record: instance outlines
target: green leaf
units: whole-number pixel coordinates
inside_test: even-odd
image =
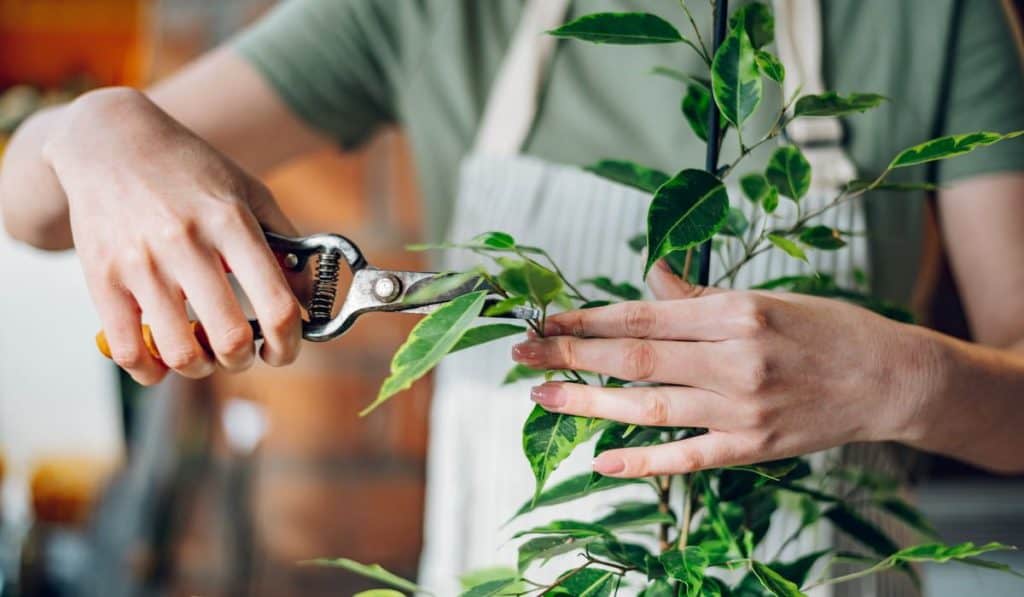
[[[775,55],[763,50],[755,50],[755,62],[759,71],[767,77],[778,83],[782,83],[785,78],[785,68],[783,64]]]
[[[847,96],[841,96],[834,92],[828,92],[816,95],[809,95],[799,98],[794,107],[794,117],[831,117],[866,111],[883,103],[887,98],[881,95],[864,93],[853,93]]]
[[[341,568],[359,575],[405,591],[414,593],[427,591],[411,581],[398,576],[386,570],[378,564],[366,565],[347,558],[321,558],[302,562],[302,564],[326,567],[332,567]]]
[[[799,240],[804,244],[818,249],[827,250],[836,250],[846,246],[846,244],[838,230],[822,225],[818,225],[805,228],[799,233]]]
[[[660,512],[658,503],[648,503],[631,501],[615,505],[611,513],[597,520],[596,524],[609,529],[618,529],[658,524],[675,524],[675,518],[670,512]]]
[[[590,472],[585,472],[570,478],[546,490],[538,497],[523,504],[516,513],[516,516],[529,512],[537,508],[569,502],[591,494],[627,485],[644,483],[642,479],[630,479],[601,476]]]
[[[963,560],[995,551],[1011,551],[1017,548],[994,542],[978,546],[971,542],[967,542],[950,546],[938,543],[926,544],[911,547],[898,551],[891,556],[892,560],[911,562],[935,562],[942,563],[954,560]]]
[[[602,276],[584,280],[580,283],[591,285],[611,295],[628,301],[641,299],[643,295],[641,290],[630,284],[625,282],[619,283],[614,283],[607,277]]]
[[[656,579],[651,584],[646,587],[639,597],[677,597],[676,591],[673,586],[663,579]]]
[[[458,297],[422,319],[412,330],[408,338],[394,355],[390,368],[391,373],[381,386],[376,400],[361,412],[359,416],[365,416],[396,394],[410,387],[414,382],[428,373],[456,345],[481,311],[485,302],[486,292],[480,291]]]
[[[823,514],[836,528],[848,535],[881,556],[886,557],[895,553],[900,550],[893,540],[874,524],[864,518],[843,504],[837,504],[827,510]]]
[[[525,326],[503,323],[480,326],[466,330],[460,339],[449,352],[449,354],[465,349],[513,335],[524,333],[526,330]]]
[[[701,86],[707,91],[711,92],[711,85],[709,80],[703,77],[691,75],[675,69],[663,66],[657,66],[650,70],[651,74],[657,75],[674,80],[681,83],[688,84],[693,84]]]
[[[628,239],[628,246],[633,252],[639,254],[647,247],[647,237],[646,233],[640,233]]]
[[[1023,135],[1024,131],[1018,131],[1004,135],[993,132],[978,132],[960,135],[952,135],[931,140],[907,149],[898,154],[889,165],[889,169],[911,166],[949,158],[969,153],[981,147],[987,146]]]
[[[615,13],[607,12],[584,15],[548,33],[557,37],[576,39],[600,44],[604,43],[630,45],[676,43],[686,40],[672,24],[653,14],[637,12],[627,12]]]
[[[516,296],[504,299],[486,308],[483,312],[483,317],[495,317],[509,312],[517,307],[522,306],[528,303],[528,297],[522,296]]]
[[[905,501],[897,497],[891,497],[880,500],[876,505],[881,509],[926,536],[934,538],[938,538],[938,533],[920,511]]]
[[[753,2],[736,11],[730,19],[729,27],[734,29],[742,25],[755,48],[761,48],[771,43],[774,39],[774,31],[775,27],[774,18],[770,8],[761,2]]]
[[[810,553],[791,562],[786,563],[776,562],[769,565],[769,566],[787,580],[799,587],[804,585],[811,570],[817,561],[832,552],[826,549]]]
[[[715,54],[711,72],[714,99],[726,120],[739,128],[756,110],[762,98],[762,80],[757,68],[754,48],[745,29],[736,28],[731,31]]]
[[[766,177],[772,185],[778,189],[779,193],[797,202],[805,196],[810,187],[811,179],[811,167],[801,151],[795,146],[784,146],[776,150],[768,162],[765,172]]]
[[[668,575],[684,584],[687,597],[700,597],[706,568],[710,562],[708,556],[700,546],[689,546],[682,550],[677,549],[665,551],[660,557],[660,561]]]
[[[651,202],[648,213],[648,242],[649,252],[644,276],[657,261],[671,254],[684,251],[709,239],[722,228],[728,215],[729,201],[725,186],[718,178],[701,170],[689,169],[682,171],[660,188]]]
[[[569,535],[552,535],[532,538],[521,545],[518,551],[518,568],[520,573],[525,572],[532,563],[537,562],[544,566],[552,557],[588,547],[601,539],[598,535],[584,537],[580,538]]]
[[[563,595],[575,597],[609,597],[618,585],[620,579],[616,573],[609,570],[594,568],[587,568],[570,576],[564,575],[560,578],[566,578],[554,592],[544,594]]]
[[[542,377],[546,374],[545,370],[534,369],[520,364],[516,364],[508,372],[502,382],[503,385],[511,384],[521,380]]]
[[[585,168],[589,172],[621,184],[633,187],[646,192],[653,193],[670,178],[668,174],[661,171],[636,164],[632,162],[620,160],[603,160]]]
[[[353,597],[405,597],[404,593],[391,589],[372,589],[370,590],[364,591],[354,594]]]
[[[539,497],[549,476],[558,466],[577,446],[586,441],[606,423],[602,421],[588,418],[549,412],[537,405],[528,417],[523,430],[523,449],[536,479],[535,500]]]
[[[519,575],[514,568],[503,566],[491,567],[471,570],[459,576],[459,581],[462,589],[466,590],[481,584],[492,581],[516,577]]]
[[[781,575],[770,567],[760,562],[754,561],[751,565],[752,572],[764,588],[777,597],[805,597],[805,594],[801,592],[798,586]]]
[[[510,577],[508,578],[492,580],[472,587],[462,593],[459,597],[493,597],[505,595],[517,595],[521,590],[521,584],[516,577]]]
[[[608,537],[612,536],[610,530],[598,524],[572,520],[557,520],[544,525],[534,527],[530,529],[517,532],[512,538],[518,538],[531,535],[550,535],[567,536],[577,538],[591,537],[595,536]]]
[[[806,254],[802,248],[790,239],[774,234],[768,234],[767,237],[771,243],[789,255],[804,262],[808,262]]]
[[[687,86],[687,92],[683,98],[681,106],[682,113],[697,137],[706,142],[708,138],[708,128],[711,105],[711,93],[707,88],[692,84]]]
[[[770,193],[773,188],[766,177],[762,174],[758,173],[750,173],[740,178],[740,187],[745,197],[755,204],[761,204]]]
[[[554,272],[532,261],[502,257],[497,260],[503,269],[498,275],[498,281],[502,288],[511,294],[519,296],[528,296],[533,303],[542,307],[551,303],[562,291],[564,286],[561,277]]]
[[[720,234],[733,237],[741,237],[749,227],[749,223],[743,211],[737,208],[730,207],[725,226],[720,230]]]
[[[485,247],[497,249],[514,249],[516,245],[515,239],[508,233],[497,231],[491,231],[480,234],[472,239],[471,244],[476,244]]]
[[[614,539],[603,539],[592,544],[588,548],[591,554],[618,562],[627,566],[632,566],[640,570],[646,570],[648,560],[653,557],[647,548],[637,544],[621,542]]]

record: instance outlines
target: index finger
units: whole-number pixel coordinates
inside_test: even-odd
[[[711,341],[725,340],[735,336],[738,331],[733,314],[728,307],[730,293],[705,295],[699,298],[656,301],[631,301],[600,307],[566,312],[551,316],[547,320],[544,331],[548,336],[569,335],[580,337],[617,338],[624,337],[664,340]]]

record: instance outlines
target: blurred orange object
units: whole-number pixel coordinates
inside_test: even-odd
[[[55,457],[39,461],[31,475],[30,484],[32,506],[36,521],[46,523],[68,526],[79,526],[87,520],[96,501],[115,469],[116,464],[108,459],[77,457]]]
[[[151,0],[0,0],[0,88],[24,82],[42,88],[59,87],[76,78],[85,77],[97,85],[122,85],[139,86],[145,82],[152,52]]]

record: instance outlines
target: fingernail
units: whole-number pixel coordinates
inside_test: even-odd
[[[621,473],[625,470],[625,462],[621,457],[608,453],[603,453],[594,459],[593,464],[593,470],[601,474],[608,475],[613,475]]]
[[[566,402],[566,398],[562,389],[558,384],[545,384],[532,388],[531,393],[531,399],[538,404],[547,409],[556,409],[564,406]]]
[[[527,341],[515,345],[512,350],[512,356],[515,361],[522,363],[537,363],[540,359],[540,343],[536,341]]]

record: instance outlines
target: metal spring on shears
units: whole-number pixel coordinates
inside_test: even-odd
[[[331,319],[336,296],[339,277],[339,265],[340,253],[333,251],[325,251],[318,256],[312,296],[309,308],[310,320],[319,321]]]

